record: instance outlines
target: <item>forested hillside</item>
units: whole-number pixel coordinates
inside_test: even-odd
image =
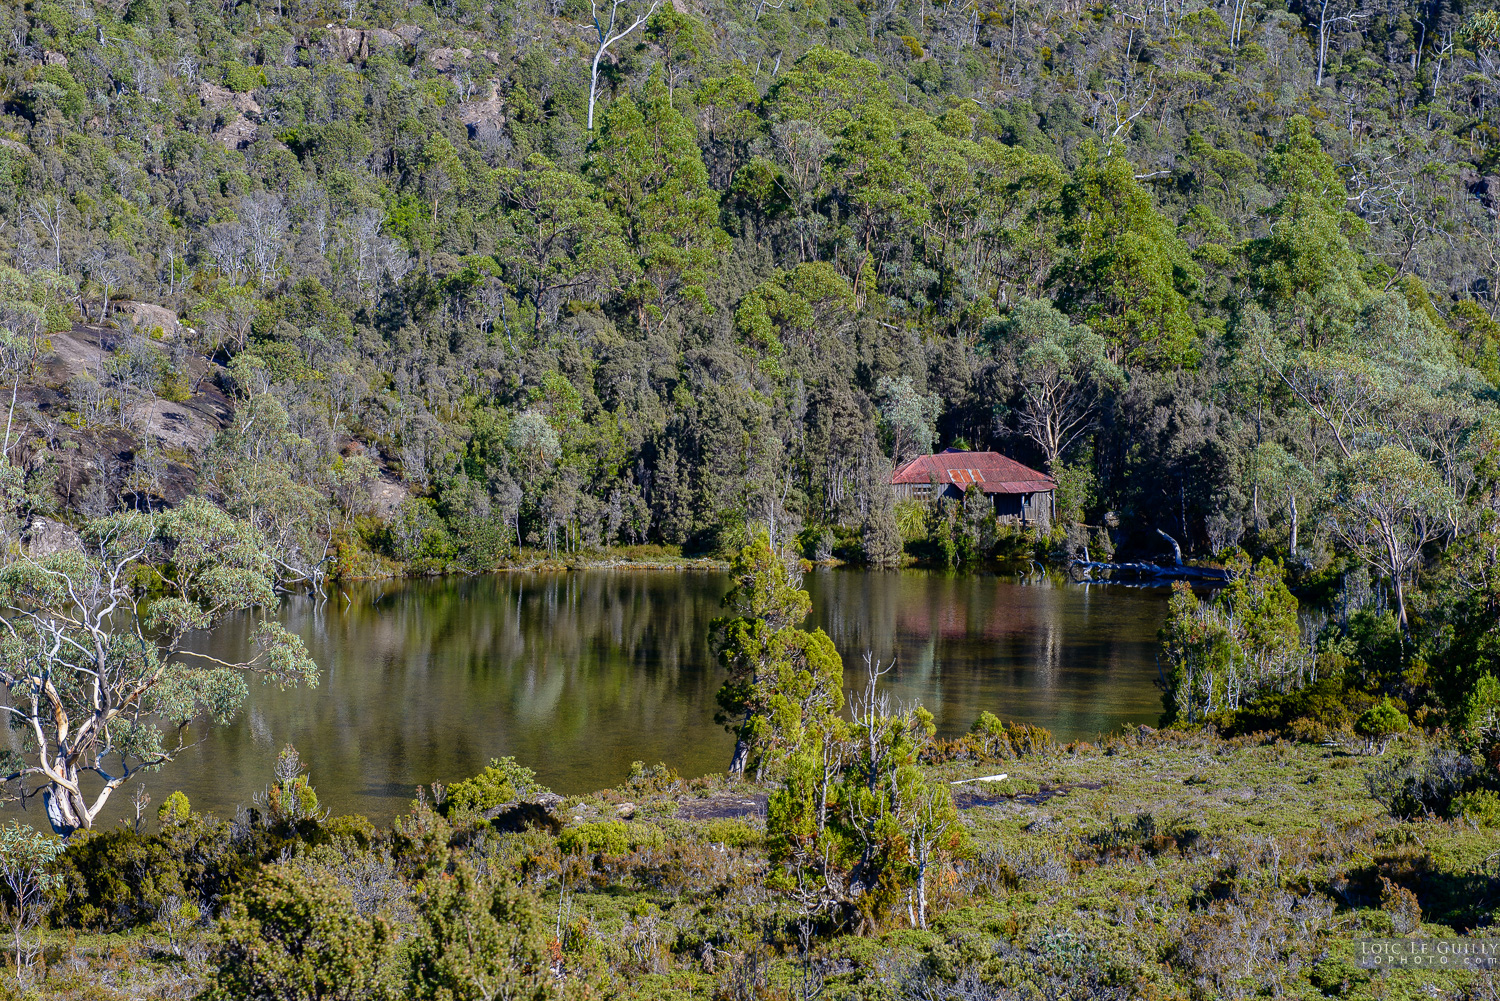
[[[1453,3],[1319,6],[799,0],[638,0],[596,13],[578,0],[437,3],[60,2],[6,5],[0,185],[7,379],[20,384],[5,440],[13,534],[38,514],[68,520],[204,494],[267,531],[292,577],[333,556],[337,571],[496,566],[520,544],[560,553],[645,541],[729,554],[760,524],[812,548],[885,564],[930,540],[948,561],[982,558],[997,540],[953,511],[894,510],[885,484],[894,460],[950,445],[997,449],[1058,476],[1061,523],[1051,551],[1160,546],[1159,528],[1202,556],[1241,542],[1317,577],[1364,553],[1392,586],[1420,570],[1422,546],[1470,536],[1492,503],[1500,294],[1494,16]],[[1381,505],[1381,491],[1403,495],[1401,553],[1338,512]]]

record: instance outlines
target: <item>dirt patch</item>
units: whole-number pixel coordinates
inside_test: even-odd
[[[702,799],[679,802],[677,819],[692,820],[737,819],[751,817],[764,818],[767,814],[768,795],[763,793],[740,796],[718,794]]]

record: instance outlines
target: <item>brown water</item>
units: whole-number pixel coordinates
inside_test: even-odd
[[[513,755],[559,792],[577,793],[615,784],[627,775],[632,761],[664,762],[687,777],[724,769],[732,741],[712,720],[721,673],[710,657],[706,635],[729,583],[723,574],[698,572],[587,571],[549,574],[513,574],[358,585],[320,605],[304,597],[290,598],[280,612],[285,624],[303,637],[324,672],[318,688],[281,691],[252,682],[248,705],[228,728],[199,728],[196,745],[145,782],[155,803],[181,788],[196,808],[228,815],[266,785],[278,749],[288,741],[298,746],[323,806],[384,821],[406,808],[416,784],[460,779],[479,771],[491,756]],[[805,578],[813,600],[812,623],[827,629],[844,657],[848,685],[859,684],[863,651],[897,665],[886,680],[896,696],[919,700],[934,713],[942,735],[961,734],[981,711],[1049,727],[1061,738],[1089,738],[1125,723],[1156,721],[1160,703],[1155,686],[1155,633],[1165,614],[1165,594],[1111,586],[906,572],[819,571]],[[206,636],[200,647],[226,659],[243,656],[247,626],[236,620]],[[111,812],[124,815],[128,789]]]

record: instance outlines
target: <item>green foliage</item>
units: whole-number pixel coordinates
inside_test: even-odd
[[[804,744],[790,759],[785,779],[769,800],[766,841],[771,861],[779,867],[767,882],[774,888],[802,896],[817,913],[864,932],[879,927],[902,899],[910,905],[919,925],[926,928],[929,879],[965,850],[950,787],[925,775],[917,764],[935,732],[931,714],[917,705],[891,713],[888,700],[878,694],[879,668],[871,664],[866,691],[854,707],[852,723],[834,727],[817,742]]]
[[[1174,583],[1167,621],[1160,631],[1166,678],[1163,724],[1194,725],[1232,714],[1262,695],[1298,689],[1311,680],[1312,658],[1302,643],[1297,617],[1298,603],[1285,584],[1285,569],[1267,559],[1255,564],[1242,554],[1229,562],[1235,577],[1209,602],[1200,601],[1188,584]]]
[[[810,610],[810,597],[800,586],[804,565],[794,554],[773,552],[768,535],[762,532],[742,550],[731,565],[732,587],[723,602],[735,615],[714,620],[713,647],[729,675],[717,694],[719,710],[715,718],[737,735],[737,745],[730,769],[742,772],[753,759],[757,773],[765,773],[793,750],[819,738],[834,723],[843,703],[841,658],[822,628],[808,633],[799,626]]]
[[[1495,829],[1500,828],[1500,792],[1492,790],[1480,790],[1463,794],[1455,798],[1451,809],[1455,817],[1481,827]]]
[[[163,802],[158,811],[158,820],[162,825],[175,824],[181,824],[187,822],[191,815],[191,810],[188,798],[185,794],[178,790],[170,794]]]
[[[546,923],[530,900],[514,887],[488,884],[469,865],[460,865],[452,875],[446,874],[425,884],[416,911],[419,916],[414,937],[407,951],[406,997],[439,1001],[485,1001],[499,997],[539,1000],[559,996],[560,986],[552,973],[545,948]]]
[[[1200,339],[1188,298],[1202,279],[1202,271],[1171,227],[1157,212],[1128,160],[1114,152],[1104,156],[1093,150],[1062,193],[1060,243],[1066,252],[1051,277],[1065,310],[1085,316],[1092,328],[1109,342],[1112,361],[1127,360],[1157,368],[1193,365],[1200,354]]]
[[[1377,746],[1382,754],[1391,739],[1410,730],[1410,722],[1404,713],[1386,698],[1365,711],[1354,721],[1353,728],[1355,734],[1365,738],[1372,748]]]
[[[248,66],[233,60],[225,62],[223,74],[224,85],[232,91],[242,93],[248,92],[267,85],[267,79],[262,67]]]
[[[661,829],[653,826],[616,820],[578,824],[565,829],[558,838],[558,849],[568,855],[589,855],[622,856],[645,847],[658,847],[663,844],[664,838]]]
[[[307,875],[285,865],[267,866],[253,884],[229,900],[221,925],[220,940],[215,956],[218,972],[208,996],[227,999],[253,997],[310,997],[353,1001],[397,996],[388,981],[394,950],[393,936],[382,918],[369,919],[356,912],[350,892],[329,875]]]
[[[260,800],[265,806],[267,820],[274,825],[292,825],[319,817],[318,798],[301,763],[300,756],[293,745],[287,744],[278,755],[274,770],[275,778]]]
[[[127,512],[91,522],[83,528],[83,550],[64,550],[38,560],[17,560],[0,568],[0,602],[19,623],[0,644],[0,680],[24,696],[38,732],[54,732],[47,770],[31,758],[19,774],[44,774],[49,820],[61,834],[88,827],[114,791],[140,769],[170,760],[183,746],[167,743],[155,720],[182,725],[199,718],[226,724],[246,697],[245,671],[253,671],[280,685],[317,682],[318,673],[301,640],[276,622],[262,621],[254,632],[259,651],[247,662],[233,664],[182,652],[182,642],[190,631],[207,628],[231,613],[275,604],[276,572],[262,534],[205,500],[191,497],[179,508],[157,515]],[[97,772],[104,781],[103,790],[87,800],[76,785],[79,774]],[[119,761],[108,774],[100,764],[107,756]],[[140,588],[145,600],[131,600]]]
[[[487,767],[477,775],[449,786],[443,805],[444,813],[466,810],[482,812],[503,804],[548,791],[537,782],[534,771],[517,763],[513,757],[492,758]]]

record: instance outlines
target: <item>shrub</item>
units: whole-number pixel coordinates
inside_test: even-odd
[[[580,824],[565,830],[558,839],[559,848],[566,854],[579,855],[623,855],[643,847],[660,847],[665,840],[661,829],[645,824],[629,824],[617,820]]]
[[[1365,739],[1369,750],[1384,754],[1389,742],[1396,736],[1410,730],[1410,722],[1402,711],[1385,698],[1361,714],[1353,725],[1354,732]]]
[[[1041,752],[1056,745],[1053,735],[1044,728],[1013,721],[1007,724],[991,713],[984,711],[971,727],[969,733],[955,740],[936,741],[924,756],[924,760],[939,762],[968,759],[982,762],[1006,760]]]
[[[1450,816],[1455,799],[1473,785],[1480,773],[1480,769],[1470,756],[1459,749],[1448,745],[1439,745],[1423,755],[1406,755],[1371,770],[1366,776],[1367,787],[1372,797],[1383,804],[1392,816],[1403,819],[1424,815]]]
[[[245,93],[267,85],[267,78],[263,70],[257,66],[250,66],[231,60],[224,63],[224,85],[233,92]]]
[[[170,794],[162,804],[158,812],[159,822],[164,825],[186,823],[191,815],[190,803],[186,795],[179,790]]]
[[[529,899],[512,887],[483,887],[472,870],[465,865],[452,874],[429,882],[417,912],[417,930],[409,951],[406,997],[447,1001],[484,1001],[499,997],[537,1001],[555,996],[557,992],[545,949],[546,925]]]
[[[215,957],[219,973],[207,996],[215,1001],[244,998],[316,998],[322,1001],[375,1001],[396,996],[387,985],[393,951],[392,935],[382,919],[359,916],[350,893],[327,874],[308,875],[286,866],[268,866],[249,888],[229,901]]]
[[[702,841],[709,844],[721,844],[729,848],[742,849],[758,847],[763,843],[762,833],[754,827],[742,821],[730,819],[715,819],[704,822],[699,828],[699,836]]]
[[[460,810],[485,811],[527,796],[531,796],[548,791],[537,782],[534,771],[517,763],[513,757],[492,758],[489,765],[480,774],[450,786],[442,808],[445,815]]]
[[[1500,793],[1492,790],[1480,790],[1459,795],[1452,801],[1451,810],[1453,816],[1486,828],[1500,828]]]
[[[633,795],[642,796],[676,791],[681,785],[679,774],[662,762],[652,766],[646,766],[643,761],[632,761],[630,772],[623,786]]]
[[[117,931],[154,921],[163,902],[169,897],[202,902],[237,889],[254,877],[264,855],[278,850],[282,842],[258,827],[249,838],[236,842],[228,824],[191,814],[183,820],[165,824],[160,834],[142,834],[126,828],[75,833],[56,868],[60,884],[54,892],[55,914],[69,926]]]

